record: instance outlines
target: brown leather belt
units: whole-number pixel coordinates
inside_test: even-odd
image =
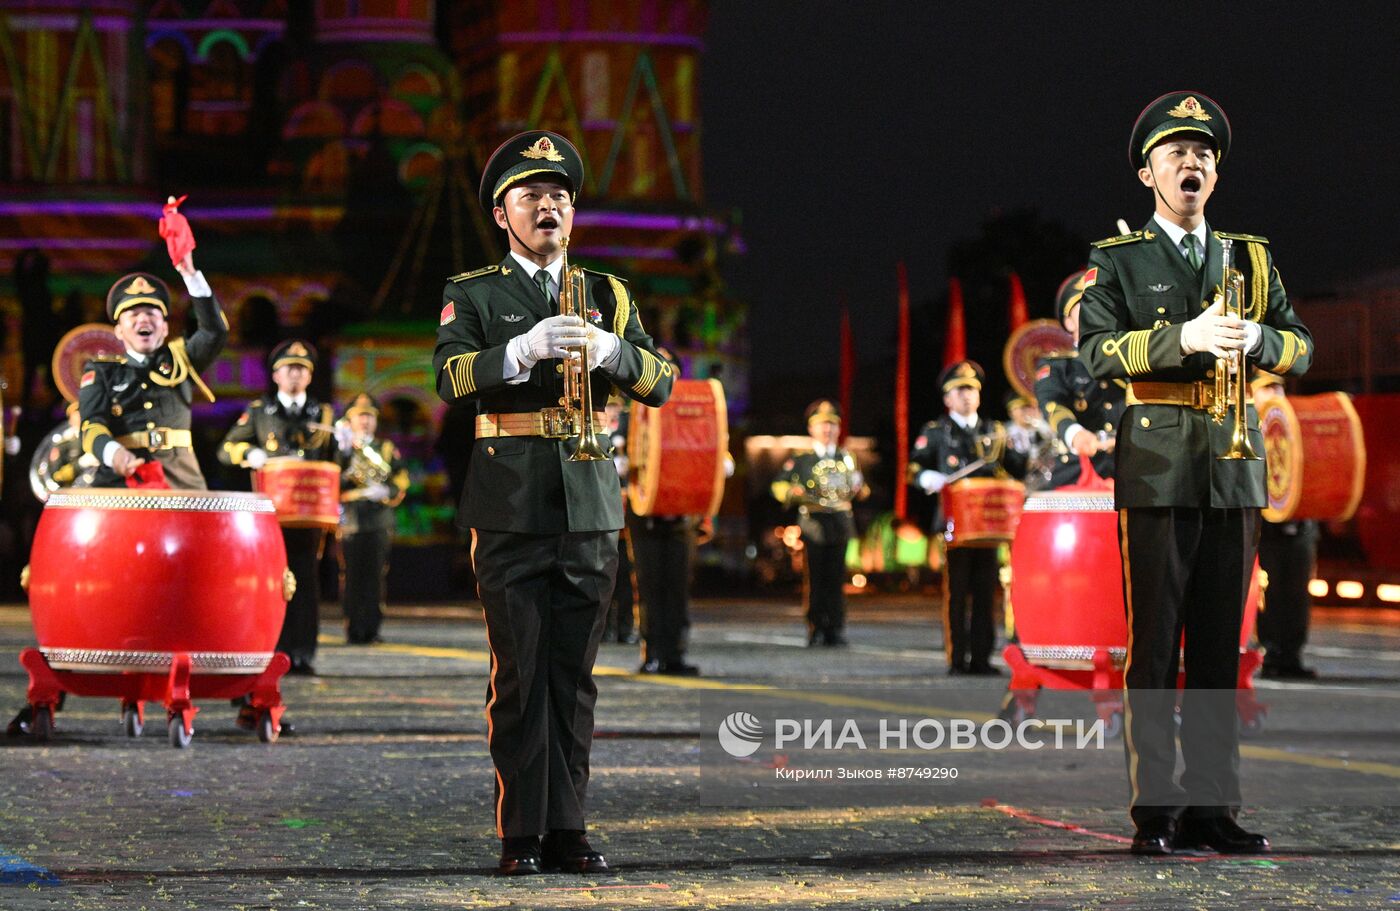
[[[1134,381],[1127,386],[1126,405],[1150,404],[1155,405],[1172,405],[1201,410],[1209,409],[1215,401],[1215,381],[1202,381],[1175,383],[1165,382],[1142,382]]]
[[[145,449],[151,451],[159,451],[180,448],[192,448],[192,435],[190,429],[155,428],[115,437],[118,443],[128,449]]]
[[[580,430],[575,414],[560,407],[536,412],[514,413],[491,413],[478,415],[476,422],[476,435],[478,439],[486,438],[535,436],[556,439],[565,439],[577,436]],[[606,414],[595,412],[593,417],[595,431],[605,426]]]

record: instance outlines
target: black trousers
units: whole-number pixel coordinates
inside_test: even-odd
[[[944,573],[944,646],[949,668],[967,669],[971,665],[982,666],[989,663],[995,643],[995,624],[994,619],[996,590],[999,583],[999,567],[996,547],[951,547],[947,549]]]
[[[845,627],[845,600],[844,595],[846,551],[853,529],[850,513],[805,511],[799,520],[804,548],[804,599],[809,633],[840,633]]]
[[[1269,579],[1263,610],[1258,616],[1257,627],[1258,639],[1265,649],[1265,666],[1272,668],[1293,668],[1301,665],[1302,651],[1307,639],[1311,601],[1308,586],[1315,568],[1318,531],[1316,521],[1280,524],[1263,522],[1259,547],[1259,563]]]
[[[295,660],[311,660],[316,651],[319,628],[319,609],[320,597],[319,564],[324,548],[325,532],[317,528],[287,528],[282,529],[289,568],[295,577],[296,585],[295,594],[288,604],[277,648]]]
[[[379,634],[387,591],[388,560],[391,544],[391,533],[388,529],[362,531],[342,536],[340,543],[343,569],[342,604],[347,623],[347,638],[352,642],[368,642]]]
[[[1120,509],[1119,533],[1129,637],[1125,670],[1125,745],[1130,787],[1130,812],[1136,825],[1161,815],[1230,816],[1240,806],[1238,724],[1235,702],[1242,617],[1257,548],[1261,519],[1258,509],[1163,508]],[[1180,699],[1180,738],[1185,767],[1179,785],[1174,779],[1177,746],[1174,719],[1183,634],[1185,683]]]
[[[500,838],[540,835],[556,829],[585,829],[584,811],[597,691],[592,672],[618,565],[617,531],[541,535],[473,530],[472,555],[492,658],[487,700],[488,743],[496,774],[495,822]]]
[[[613,596],[610,601],[607,622],[605,630],[611,633],[618,642],[626,641],[637,628],[637,609],[634,579],[634,558],[630,530],[625,530],[619,534],[619,562]]]
[[[628,527],[632,540],[638,589],[640,597],[644,661],[676,662],[684,658],[689,626],[689,592],[691,580],[691,559],[695,544],[694,526],[690,519],[636,517]]]

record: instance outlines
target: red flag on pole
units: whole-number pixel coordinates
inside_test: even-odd
[[[898,520],[906,520],[908,515],[907,488],[906,480],[909,452],[909,367],[910,329],[909,294],[905,264],[901,260],[897,265],[898,303],[898,332],[894,416],[896,439],[896,452],[895,515]]]
[[[849,310],[843,295],[841,311],[840,338],[840,404],[842,419],[839,442],[843,443],[848,435],[852,416],[852,393],[856,367],[851,324]]]
[[[966,359],[967,357],[963,294],[959,279],[953,276],[949,281],[949,298],[943,364],[947,366]]]
[[[1009,277],[1008,329],[1013,332],[1029,320],[1025,294],[1022,283],[1017,273],[1013,271]]]

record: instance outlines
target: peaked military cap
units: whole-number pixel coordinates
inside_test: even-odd
[[[269,356],[269,368],[272,372],[284,365],[300,365],[314,371],[317,360],[317,351],[310,343],[295,339],[291,339],[283,342],[274,347]]]
[[[517,134],[504,142],[492,153],[483,170],[479,193],[480,205],[489,213],[497,203],[503,193],[516,183],[532,178],[547,177],[558,179],[568,187],[574,199],[584,183],[584,169],[581,157],[576,147],[565,137],[549,131],[535,130]]]
[[[1016,408],[1026,407],[1031,408],[1035,407],[1034,402],[1023,395],[1015,392],[1010,392],[1005,399],[1005,407],[1008,415],[1012,415]]]
[[[835,423],[839,424],[842,420],[841,412],[837,404],[827,399],[818,399],[810,404],[804,412],[807,422]]]
[[[940,389],[945,393],[960,387],[970,387],[981,390],[985,378],[985,374],[982,368],[976,362],[969,360],[962,360],[954,363],[944,368],[939,378]]]
[[[1071,309],[1078,305],[1086,288],[1087,269],[1082,269],[1067,277],[1060,285],[1056,293],[1056,311],[1059,322],[1064,326]]]
[[[1218,163],[1224,160],[1231,143],[1231,128],[1225,113],[1214,100],[1198,92],[1176,91],[1162,95],[1152,102],[1140,113],[1132,129],[1129,146],[1130,160],[1134,169],[1141,169],[1151,148],[1167,138],[1183,134],[1209,142],[1215,149]]]
[[[368,393],[362,392],[355,397],[345,411],[345,416],[348,417],[363,413],[372,415],[376,417],[380,414],[376,400]]]
[[[169,316],[170,291],[161,279],[151,274],[139,272],[124,276],[114,283],[107,295],[106,306],[108,317],[115,322],[124,311],[137,305],[147,305],[156,307],[164,315]]]

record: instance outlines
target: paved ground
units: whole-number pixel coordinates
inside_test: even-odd
[[[554,875],[505,882],[489,875],[497,851],[490,824],[490,774],[484,739],[485,640],[478,615],[464,609],[396,610],[380,647],[345,647],[328,617],[316,677],[287,680],[284,691],[299,734],[266,747],[234,727],[227,704],[205,703],[189,750],[169,748],[157,705],[139,741],[121,735],[115,700],[71,699],[48,746],[0,737],[0,909],[567,908],[1400,908],[1400,728],[1394,724],[1400,678],[1400,620],[1394,612],[1355,612],[1322,617],[1309,658],[1328,678],[1315,686],[1260,686],[1272,709],[1265,730],[1245,747],[1246,792],[1255,798],[1246,822],[1273,837],[1278,853],[1255,860],[1198,855],[1146,861],[1127,854],[1121,747],[1076,754],[974,751],[958,756],[902,753],[899,763],[963,767],[958,787],[873,785],[853,791],[825,791],[814,785],[778,793],[780,806],[745,806],[734,784],[746,774],[804,760],[797,750],[760,750],[746,766],[717,757],[716,719],[740,709],[768,719],[792,711],[880,716],[987,718],[996,711],[1006,680],[952,681],[938,673],[937,632],[927,609],[906,599],[862,599],[854,612],[849,650],[804,649],[796,605],[773,602],[705,602],[698,608],[691,657],[706,670],[700,681],[635,676],[635,647],[605,645],[591,801],[595,844],[610,857],[618,873],[592,880]],[[24,679],[15,656],[33,637],[23,608],[0,608],[0,707],[23,701]]]

